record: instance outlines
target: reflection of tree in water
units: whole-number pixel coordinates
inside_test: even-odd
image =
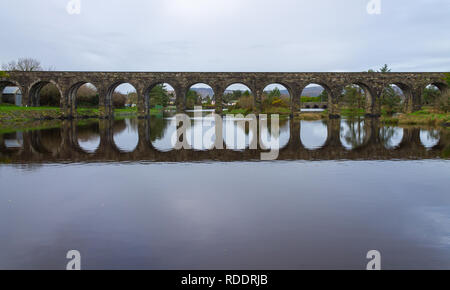
[[[98,122],[93,122],[95,123],[89,123],[91,124],[77,126],[77,137],[79,141],[84,142],[92,141],[98,138],[99,136],[99,126]]]
[[[341,137],[345,140],[347,144],[350,144],[352,148],[356,148],[364,143],[365,133],[364,126],[364,122],[362,119],[358,118],[359,119],[349,119],[345,120],[345,121],[347,125],[348,129],[346,132],[344,127],[341,127]]]
[[[426,130],[428,131],[424,131],[426,132],[426,136],[428,140],[439,140],[440,138],[440,134],[439,130]]]
[[[114,123],[113,129],[113,133],[116,134],[123,132],[127,127],[127,123],[126,125],[125,119],[121,119],[123,120],[115,120]]]
[[[380,130],[380,139],[382,143],[385,147],[389,147],[391,146],[390,142],[392,138],[396,135],[396,128],[394,127],[382,126]]]
[[[152,142],[163,138],[165,130],[171,122],[171,120],[166,119],[161,116],[151,116],[149,121],[150,125],[150,139]]]
[[[61,131],[59,128],[54,128],[52,129],[48,129],[40,131],[41,136],[40,137],[40,141],[45,149],[46,149],[50,152],[54,151],[55,150],[59,147],[62,142]]]

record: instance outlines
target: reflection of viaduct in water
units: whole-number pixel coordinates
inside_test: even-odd
[[[134,161],[165,162],[206,161],[210,160],[227,161],[259,160],[262,150],[245,150],[241,151],[212,149],[203,151],[187,150],[174,150],[167,152],[161,152],[154,148],[150,139],[150,120],[139,120],[138,127],[139,142],[134,152],[122,152],[114,143],[113,121],[101,120],[94,126],[100,137],[100,144],[97,150],[92,153],[85,152],[78,144],[78,127],[71,121],[64,121],[63,126],[52,134],[60,133],[49,140],[41,135],[42,131],[23,132],[23,146],[19,148],[6,148],[2,134],[0,137],[0,159],[4,162],[20,164],[37,163],[92,162],[117,162]],[[300,122],[290,122],[290,139],[287,145],[280,149],[278,160],[379,160],[402,159],[428,159],[441,157],[444,150],[448,151],[450,147],[450,138],[448,130],[444,130],[441,134],[439,143],[432,148],[426,149],[420,142],[420,128],[403,128],[403,141],[394,149],[387,149],[384,145],[377,119],[367,119],[363,129],[365,133],[363,143],[350,151],[343,147],[340,138],[340,120],[328,120],[328,137],[323,147],[316,150],[306,149],[302,144],[300,136]]]
[[[262,95],[265,87],[276,82],[286,87],[291,97],[291,114],[297,113],[302,106],[300,97],[304,88],[310,84],[319,84],[328,92],[328,104],[315,104],[319,108],[327,107],[331,116],[337,116],[339,112],[339,99],[344,87],[352,84],[359,85],[364,91],[366,95],[366,112],[372,116],[379,116],[381,107],[380,100],[383,89],[392,84],[396,85],[404,92],[406,109],[411,112],[420,109],[423,89],[428,85],[432,84],[436,86],[442,91],[448,89],[443,73],[298,73],[232,73],[168,72],[164,73],[158,72],[9,72],[9,78],[0,78],[0,92],[7,86],[17,86],[21,90],[23,97],[22,102],[24,106],[40,106],[40,91],[46,84],[53,83],[60,92],[60,103],[64,117],[72,117],[76,115],[76,100],[78,88],[87,83],[91,83],[97,88],[99,96],[99,107],[101,116],[108,118],[113,117],[112,100],[113,91],[121,84],[129,83],[136,88],[138,101],[138,113],[140,117],[148,117],[150,90],[158,84],[169,83],[175,90],[177,110],[181,113],[186,107],[186,94],[191,86],[198,83],[205,83],[211,86],[214,92],[217,113],[222,113],[222,103],[223,95],[227,87],[233,84],[241,83],[247,86],[252,92],[254,99],[254,105],[257,111],[261,110]]]

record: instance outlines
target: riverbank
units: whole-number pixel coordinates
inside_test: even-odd
[[[59,107],[21,107],[3,104],[0,107],[0,128],[6,128],[29,127],[35,122],[49,121],[47,123],[64,119]],[[392,125],[426,125],[450,127],[450,113],[440,113],[428,108],[423,109],[423,110],[408,114],[402,113],[392,115],[387,115],[384,110],[380,120],[383,124]],[[328,110],[315,112],[302,112],[295,115],[293,119],[302,120],[317,120],[328,119]],[[98,108],[77,108],[78,119],[84,119],[99,118],[99,113]],[[122,108],[113,110],[115,118],[133,117],[137,116],[137,108]],[[341,116],[347,118],[362,117],[366,114],[364,110],[353,110],[345,108],[341,110]],[[267,114],[279,114],[281,119],[289,118],[291,112],[286,108],[276,108],[262,113]],[[241,114],[246,115],[253,112],[245,109],[234,109],[230,111],[224,111],[224,114]],[[163,110],[151,109],[149,115],[159,115],[163,113]]]

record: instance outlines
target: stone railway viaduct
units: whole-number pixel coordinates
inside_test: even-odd
[[[138,97],[138,114],[142,119],[149,115],[149,92],[156,84],[167,83],[175,89],[177,111],[182,113],[185,109],[186,94],[191,86],[198,83],[208,84],[214,90],[216,101],[216,113],[222,113],[222,99],[225,89],[232,84],[241,83],[247,86],[253,93],[255,108],[260,111],[262,94],[264,89],[267,85],[276,83],[285,86],[289,91],[291,98],[291,109],[292,115],[298,113],[301,107],[300,99],[303,89],[310,84],[320,84],[329,94],[328,109],[331,117],[339,117],[339,98],[345,85],[355,84],[361,86],[367,95],[366,112],[371,116],[379,116],[381,108],[380,97],[383,89],[389,85],[394,84],[403,90],[405,97],[405,105],[408,113],[421,109],[421,94],[426,86],[432,84],[443,91],[448,89],[443,73],[364,73],[277,73],[185,72],[51,72],[9,72],[9,78],[0,78],[0,92],[7,86],[18,86],[22,92],[24,106],[39,106],[39,92],[46,84],[54,83],[60,92],[61,98],[60,104],[63,116],[68,118],[76,117],[76,97],[77,91],[83,84],[91,83],[97,88],[100,98],[100,117],[109,118],[113,116],[112,99],[113,92],[120,84],[129,83],[135,87]]]

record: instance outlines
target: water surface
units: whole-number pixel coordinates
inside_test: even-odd
[[[260,153],[265,150],[248,150],[250,140],[262,132],[254,132],[247,126],[233,125],[234,135],[243,134],[246,138],[243,144],[232,143],[230,135],[224,137],[225,150],[209,149],[212,143],[194,141],[209,128],[194,117],[189,134],[194,150],[173,150],[171,139],[176,127],[172,117],[154,117],[149,120],[126,119],[113,121],[103,120],[82,125],[66,121],[61,127],[45,130],[9,132],[0,136],[0,181],[0,269],[65,269],[67,250],[77,249],[81,252],[83,269],[365,269],[367,251],[375,249],[381,252],[383,269],[450,269],[450,167],[449,156],[450,140],[448,128],[382,127],[376,120],[280,121],[279,158],[273,161],[260,161]]]

